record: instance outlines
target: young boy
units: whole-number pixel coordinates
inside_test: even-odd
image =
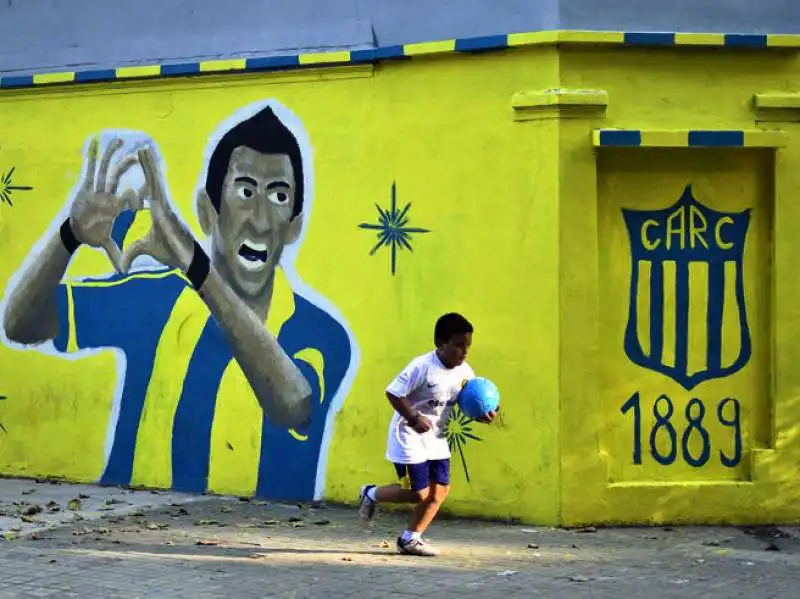
[[[396,541],[399,553],[421,556],[438,556],[438,550],[422,539],[422,535],[433,520],[450,489],[450,449],[445,434],[448,420],[464,383],[476,375],[465,360],[472,341],[473,326],[458,313],[449,313],[440,317],[435,325],[434,334],[435,350],[417,357],[390,383],[386,390],[388,399],[395,411],[389,425],[386,458],[394,464],[400,482],[383,486],[367,485],[361,488],[359,514],[366,520],[372,519],[378,502],[403,503],[416,503],[409,526]],[[494,419],[496,412],[490,412],[482,421],[488,423]]]

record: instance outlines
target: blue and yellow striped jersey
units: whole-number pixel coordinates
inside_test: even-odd
[[[101,483],[112,485],[142,485],[191,492],[214,491],[289,500],[313,499],[328,410],[348,368],[352,352],[347,332],[336,319],[293,291],[280,270],[276,270],[275,289],[266,325],[308,380],[313,390],[312,420],[306,431],[275,427],[267,419],[233,356],[225,334],[181,272],[168,269],[62,283],[59,289],[60,334],[53,342],[60,352],[116,347],[124,357],[119,366],[122,392],[115,413],[116,425]]]

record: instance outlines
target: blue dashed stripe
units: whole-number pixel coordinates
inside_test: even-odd
[[[88,82],[111,81],[116,79],[116,70],[112,69],[105,69],[103,70],[95,70],[79,71],[75,73],[75,82]]]
[[[688,135],[688,143],[689,147],[740,147],[744,146],[744,131],[703,131],[697,130],[695,131],[690,131]]]
[[[643,47],[688,47],[694,45],[684,37],[681,44],[676,44],[676,32],[645,32],[551,31],[532,34],[527,44],[533,45],[559,43],[559,34],[566,33],[564,43],[591,43],[599,33],[610,33],[621,34],[621,45]],[[0,77],[0,88],[22,88],[35,86],[64,85],[79,83],[103,82],[126,79],[126,77],[118,77],[115,69],[77,71],[66,78],[50,77],[16,76]],[[471,53],[507,49],[509,45],[509,34],[442,40],[453,43],[455,53]],[[405,45],[392,45],[349,51],[349,64],[373,63],[386,60],[408,60]],[[300,54],[245,59],[244,73],[295,68],[301,66]],[[719,34],[720,40],[719,46],[728,48],[761,49],[770,47],[770,34],[737,34]],[[199,61],[158,65],[152,65],[159,73],[143,76],[150,78],[195,75],[202,73]],[[800,35],[780,35],[781,41],[775,46],[786,46],[786,38],[797,38],[800,48]],[[341,63],[314,62],[313,66],[320,68]],[[231,69],[228,73],[241,73],[243,70]]]
[[[600,132],[600,145],[606,147],[635,147],[641,145],[641,132],[637,130],[621,130],[619,131],[607,130]]]
[[[456,39],[455,44],[455,52],[471,52],[504,49],[508,47],[508,35],[497,35],[495,36],[489,36],[460,39]]]
[[[656,46],[675,46],[675,33],[665,33],[631,32],[624,34],[624,44],[629,45]]]

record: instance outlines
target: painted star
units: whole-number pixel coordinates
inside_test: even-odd
[[[451,451],[456,450],[459,454],[467,482],[470,483],[470,477],[464,453],[464,448],[470,440],[475,441],[482,441],[472,431],[471,425],[474,421],[461,411],[458,405],[456,405],[447,425],[447,429],[445,434]]]
[[[379,224],[365,223],[358,224],[359,228],[378,231],[378,243],[370,250],[370,255],[374,255],[381,247],[389,247],[391,252],[391,271],[394,276],[396,269],[396,258],[397,250],[405,248],[412,252],[411,235],[415,233],[427,233],[431,231],[423,228],[406,226],[409,221],[408,213],[411,206],[410,202],[401,210],[397,210],[396,195],[396,183],[393,181],[391,189],[391,206],[388,210],[376,205],[379,215]]]
[[[28,191],[34,188],[30,186],[20,186],[12,184],[12,178],[15,168],[14,166],[8,172],[3,175],[0,175],[0,202],[5,202],[12,206],[12,195],[14,191]]]

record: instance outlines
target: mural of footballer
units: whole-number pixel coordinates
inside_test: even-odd
[[[165,389],[174,389],[171,437],[165,441],[173,490],[204,493],[208,486],[212,428],[222,376],[233,360],[237,363],[262,411],[255,495],[268,498],[300,500],[320,497],[334,412],[349,388],[357,363],[356,344],[335,310],[294,276],[293,261],[309,209],[312,185],[310,147],[297,117],[273,100],[246,106],[231,117],[211,139],[196,196],[196,211],[205,239],[206,250],[171,208],[163,175],[164,167],[151,143],[123,153],[125,134],[113,137],[101,155],[97,139],[89,141],[82,179],[62,214],[15,275],[4,298],[3,329],[9,345],[35,346],[61,354],[113,347],[125,357],[118,361],[118,386],[106,446],[107,458],[100,484],[131,485],[140,426],[147,401],[163,401]],[[71,259],[81,245],[105,251],[118,273],[99,279],[64,281]],[[190,344],[175,342],[181,323],[170,323],[185,302],[197,302],[192,316],[203,320]],[[126,244],[126,235],[137,214],[148,206],[152,223],[146,236]],[[168,377],[183,377],[179,384],[155,385],[159,354],[171,349]],[[120,182],[135,166],[145,178],[141,187],[120,192]],[[130,268],[139,257],[157,267],[144,270]],[[271,309],[280,299],[282,315]]]

